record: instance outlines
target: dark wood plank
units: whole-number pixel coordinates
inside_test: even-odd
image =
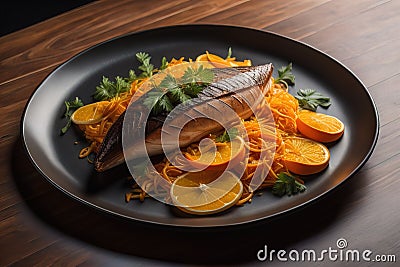
[[[278,24],[285,21],[290,18],[300,14],[303,14],[319,6],[332,0],[317,1],[315,0],[307,0],[305,1],[248,1],[235,8],[219,11],[218,13],[210,15],[199,21],[206,23],[217,23],[237,25],[241,26],[250,25],[254,28],[263,29],[261,28],[266,28],[271,25]]]
[[[395,67],[400,58],[400,54],[396,52],[396,47],[400,47],[399,28],[393,23],[392,18],[396,16],[400,6],[399,1],[382,1],[378,3],[372,0],[370,1],[350,1],[345,6],[342,1],[332,1],[321,6],[316,7],[309,12],[300,14],[278,24],[268,27],[268,30],[283,32],[287,35],[305,42],[312,45],[336,58],[341,61],[353,70],[363,81],[368,86],[375,84],[385,79],[399,73],[399,69]],[[386,55],[382,58],[382,51],[387,51]],[[387,68],[380,67],[381,64],[385,64]],[[314,31],[309,29],[314,28]]]
[[[258,28],[255,22],[265,20],[259,19],[254,20],[254,16],[243,16],[243,11],[249,8],[253,11],[263,9],[269,12],[270,8],[274,6],[273,20],[266,20],[269,24],[285,18],[278,10],[284,10],[300,12],[321,2],[314,0],[297,5],[298,1],[287,1],[275,6],[271,4],[265,5],[265,1],[254,1],[243,7],[240,6],[249,0],[236,1],[232,2],[227,0],[212,2],[203,0],[194,2],[182,0],[178,1],[160,1],[154,8],[146,9],[146,3],[133,1],[105,2],[87,5],[76,10],[73,17],[65,19],[68,13],[38,24],[16,33],[0,38],[0,43],[4,44],[0,49],[0,68],[2,72],[0,85],[21,76],[33,74],[39,70],[53,68],[84,49],[101,42],[126,33],[157,27],[177,24],[198,22],[211,23],[220,23],[219,15],[210,17],[206,20],[201,19],[213,14],[227,11],[229,17],[237,21],[236,17],[241,17],[239,25],[253,25]],[[49,24],[56,25],[47,30]],[[123,12],[128,9],[131,12]],[[29,42],[24,41],[29,38]]]

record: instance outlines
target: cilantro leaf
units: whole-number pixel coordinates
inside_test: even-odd
[[[134,70],[129,70],[129,77],[125,78],[125,81],[130,84],[134,81],[137,80],[137,76]]]
[[[94,95],[93,96],[95,100],[99,101],[104,100],[108,100],[120,94],[121,93],[128,91],[130,88],[130,79],[132,79],[136,76],[134,72],[130,72],[130,76],[129,79],[123,78],[119,76],[116,77],[114,81],[110,81],[107,77],[103,76],[103,78],[99,86],[96,87],[96,90]]]
[[[142,64],[137,68],[143,72],[140,75],[140,77],[144,78],[145,77],[150,77],[153,75],[154,65],[150,63],[151,57],[148,53],[140,52],[136,54],[136,56],[137,60]]]
[[[204,88],[208,86],[208,83],[193,83],[191,84],[182,84],[181,87],[185,94],[193,98],[197,96]]]
[[[275,182],[274,187],[273,185],[272,192],[273,194],[282,197],[280,196],[286,195],[291,196],[291,195],[303,192],[306,190],[306,186],[298,182],[294,177],[287,173],[283,172],[282,172],[278,174],[278,178]]]
[[[98,87],[97,85],[94,95],[94,99],[98,101],[104,100],[108,100],[120,94],[120,93],[128,91],[132,82],[138,79],[148,78],[152,76],[154,71],[154,66],[150,63],[151,57],[148,53],[142,52],[136,53],[136,58],[141,65],[137,68],[142,72],[137,76],[134,70],[129,70],[129,76],[124,78],[117,76],[113,82],[108,78],[103,76],[103,78]],[[159,69],[163,69],[168,66],[168,62],[164,56],[162,60],[162,65]]]
[[[177,80],[173,75],[169,74],[161,81],[161,82],[159,86],[167,92],[168,96],[172,102],[176,105],[180,103],[183,103],[192,98],[190,94],[189,95],[188,90],[183,90],[185,89]]]
[[[282,66],[279,70],[278,68],[278,76],[275,80],[274,83],[284,83],[288,88],[288,85],[294,85],[295,83],[295,77],[292,72],[292,63],[290,63],[286,66]]]
[[[96,90],[94,95],[94,99],[97,100],[105,100],[109,99],[113,97],[111,90],[111,89],[113,86],[112,82],[110,81],[109,80],[107,77],[103,76],[102,80],[99,86],[96,87]]]
[[[71,116],[74,110],[72,109],[76,109],[82,106],[83,106],[83,104],[82,100],[77,97],[72,101],[66,101],[64,102],[66,107],[66,112],[65,110],[64,116],[66,117]]]
[[[162,70],[166,69],[167,68],[169,63],[168,62],[166,58],[167,57],[163,57],[161,63],[161,65],[159,69]]]
[[[188,67],[185,71],[185,72],[182,78],[182,83],[186,83],[190,84],[198,82],[205,83],[210,83],[214,80],[214,75],[211,69],[205,68],[201,64],[197,69],[191,68],[193,67]]]
[[[84,105],[82,101],[82,100],[77,97],[73,100],[71,101],[67,101],[63,102],[65,103],[66,110],[64,114],[64,117],[67,118],[67,122],[65,126],[61,129],[61,134],[65,134],[70,127],[71,125],[71,117],[74,111],[80,107],[81,107]]]
[[[299,102],[299,106],[305,109],[311,110],[312,111],[316,111],[317,107],[320,106],[324,108],[328,108],[331,105],[330,98],[325,96],[313,89],[300,89],[295,97],[298,101]]]
[[[119,95],[120,93],[128,91],[130,88],[130,83],[126,82],[127,81],[123,78],[119,76],[118,75],[115,79],[115,89],[116,95]]]
[[[216,137],[215,141],[221,143],[225,142],[229,142],[238,136],[239,132],[237,128],[234,127],[226,131],[224,131],[224,133]]]
[[[165,76],[161,82],[160,81],[159,87],[163,89],[168,90],[174,89],[178,87],[179,87],[178,82],[174,76],[170,74],[169,73],[166,77]]]
[[[175,104],[183,103],[192,98],[192,97],[186,94],[185,93],[181,88],[177,87],[175,88],[173,88],[168,91],[170,98]]]
[[[173,107],[173,105],[167,95],[166,92],[164,92],[158,88],[155,88],[147,93],[146,97],[144,100],[144,105],[148,107],[154,115],[160,114],[164,111],[168,112],[172,111]]]
[[[209,69],[204,68],[202,65],[196,69],[188,67],[181,78],[169,74],[165,76],[158,86],[154,84],[152,90],[147,95],[144,102],[147,107],[152,109],[151,111],[153,115],[156,115],[163,112],[169,112],[176,106],[181,103],[184,103],[190,99],[197,96],[199,92],[200,92],[213,80],[214,76],[213,72]]]

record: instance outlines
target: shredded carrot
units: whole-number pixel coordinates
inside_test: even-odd
[[[266,96],[266,100],[272,112],[277,128],[286,132],[292,134],[297,132],[296,122],[298,106],[298,102],[292,95],[288,93],[286,88],[279,84],[274,84],[272,88],[268,92]]]

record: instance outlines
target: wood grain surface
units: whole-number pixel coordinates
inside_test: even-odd
[[[400,262],[400,178],[398,173],[400,164],[400,52],[400,15],[400,0],[388,0],[303,0],[272,1],[252,0],[229,1],[225,0],[164,0],[124,1],[97,1],[0,38],[0,266],[77,266],[158,266],[188,264],[279,265],[283,263],[276,260],[272,262],[257,262],[256,252],[265,246],[275,249],[311,249],[320,250],[334,247],[338,238],[345,237],[353,249],[369,249],[378,254],[394,254]],[[43,79],[59,65],[78,53],[98,43],[123,34],[169,25],[205,23],[235,25],[271,31],[309,44],[341,61],[363,81],[376,103],[380,118],[380,134],[376,149],[361,171],[337,190],[311,205],[292,214],[269,222],[248,226],[239,231],[247,231],[247,238],[238,238],[238,230],[204,232],[164,229],[137,223],[128,223],[124,220],[100,213],[68,197],[54,187],[36,171],[25,152],[20,135],[20,118],[28,99]],[[309,266],[318,265],[337,266],[344,263],[324,261],[320,262],[290,263],[294,266]],[[351,265],[370,266],[396,266],[396,263],[356,262]]]

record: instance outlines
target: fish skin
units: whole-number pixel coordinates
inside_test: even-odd
[[[253,114],[252,110],[259,104],[260,98],[260,88],[265,95],[270,86],[273,67],[272,64],[260,65],[262,66],[219,69],[213,69],[215,72],[215,77],[213,82],[188,103],[181,105],[177,111],[184,115],[172,120],[170,127],[178,127],[183,124],[181,119],[195,118],[205,112],[212,110],[218,112],[218,105],[226,105],[237,113],[240,118],[247,119]],[[124,121],[132,122],[132,126],[127,129],[131,131],[126,133],[134,136],[138,136],[138,140],[146,140],[146,151],[135,151],[130,153],[139,157],[148,155],[151,156],[163,153],[163,148],[161,145],[161,129],[167,115],[165,114],[143,118],[143,105],[136,105],[129,108],[129,112],[124,112],[111,127],[99,148],[94,162],[95,170],[101,172],[112,168],[125,162],[122,146],[122,129]],[[223,130],[222,126],[218,123],[210,119],[204,118],[200,118],[192,120],[184,126],[179,135],[179,143],[180,147],[184,147],[194,142],[200,141],[205,135]],[[244,99],[253,104],[250,108]],[[168,129],[163,128],[165,134],[168,136]],[[165,149],[169,147],[164,143]],[[145,131],[141,128],[145,126]]]

